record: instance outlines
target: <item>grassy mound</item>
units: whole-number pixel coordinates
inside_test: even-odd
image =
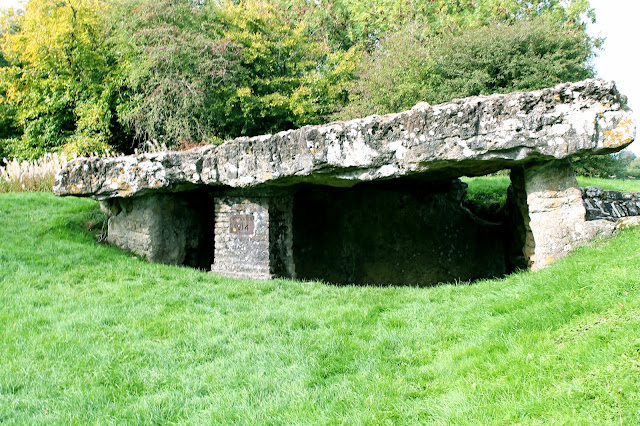
[[[94,241],[103,220],[95,202],[81,199],[60,199],[48,194],[0,194],[0,423],[16,424],[157,423],[263,423],[516,424],[618,424],[620,417],[629,425],[640,417],[640,230],[629,230],[608,241],[600,241],[538,273],[522,272],[502,280],[427,288],[331,286],[313,282],[235,280],[184,268],[150,264]]]

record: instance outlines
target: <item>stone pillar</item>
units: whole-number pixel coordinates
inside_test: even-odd
[[[267,279],[277,277],[295,278],[295,270],[293,258],[292,218],[293,198],[290,194],[282,195],[238,196],[233,195],[216,197],[215,202],[215,252],[212,272],[227,276],[240,278]]]
[[[594,236],[589,231],[585,219],[586,213],[581,194],[570,161],[554,161],[525,168],[523,174],[527,208],[525,219],[526,238],[524,251],[532,270],[542,269],[554,261],[565,256],[575,245],[585,241]]]
[[[200,228],[200,222],[196,212],[189,208],[188,204],[181,198],[172,194],[156,194],[146,196],[122,199],[113,199],[103,202],[101,207],[109,216],[107,242],[146,258],[149,262],[171,264],[183,264],[188,252],[198,247]]]

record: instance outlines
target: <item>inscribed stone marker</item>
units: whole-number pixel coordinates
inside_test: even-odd
[[[253,215],[249,214],[233,214],[230,218],[230,232],[234,234],[253,234],[254,230],[254,220]]]

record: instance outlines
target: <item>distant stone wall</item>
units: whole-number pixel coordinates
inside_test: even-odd
[[[586,221],[601,220],[616,221],[621,218],[636,216],[640,216],[640,192],[626,193],[608,190],[604,190],[599,187],[590,186],[581,189],[583,199],[586,212]]]

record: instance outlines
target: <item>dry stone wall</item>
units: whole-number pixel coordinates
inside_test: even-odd
[[[586,219],[590,221],[595,220],[601,220],[616,221],[621,218],[640,215],[640,192],[630,193],[624,193],[616,191],[604,190],[598,187],[590,186],[591,187],[581,188],[584,205],[586,209]]]

